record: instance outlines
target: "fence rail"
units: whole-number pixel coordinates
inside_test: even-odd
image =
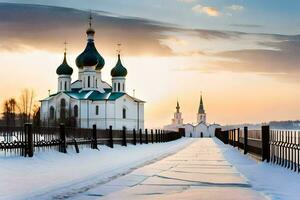
[[[215,135],[219,139],[225,144],[228,144],[243,150],[244,154],[250,154],[254,155],[263,161],[271,162],[272,164],[276,164],[285,167],[294,171],[300,172],[300,130],[286,130],[272,129],[268,126],[262,126],[260,130],[248,130],[248,127],[244,127],[243,129],[232,129],[228,130],[216,129]]]
[[[35,151],[51,149],[55,149],[66,154],[68,146],[74,146],[75,150],[79,153],[79,146],[85,146],[94,149],[98,149],[98,145],[106,145],[113,148],[116,143],[126,147],[128,143],[135,145],[139,143],[143,144],[167,142],[179,139],[184,135],[184,128],[177,132],[166,131],[158,129],[154,130],[143,129],[137,130],[126,130],[126,127],[121,130],[112,130],[112,127],[106,130],[98,129],[95,124],[92,129],[74,128],[65,127],[63,123],[58,127],[32,127],[32,124],[25,124],[24,127],[0,127],[0,156],[17,155],[32,157]]]

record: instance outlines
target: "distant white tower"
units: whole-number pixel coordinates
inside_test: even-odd
[[[180,112],[180,108],[179,103],[177,100],[176,112],[174,114],[174,118],[172,120],[172,125],[181,125],[183,124],[182,113]]]
[[[200,103],[197,115],[197,123],[205,123],[206,125],[206,114],[204,108],[202,96],[202,95],[201,93],[200,99]]]

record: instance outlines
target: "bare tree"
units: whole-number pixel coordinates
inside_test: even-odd
[[[31,118],[31,116],[33,113],[33,106],[35,95],[34,91],[29,89],[24,89],[21,94],[20,99],[18,104],[18,108],[21,119],[23,122],[24,123],[30,122]]]
[[[15,126],[16,116],[16,108],[17,104],[15,99],[14,98],[10,98],[10,99],[4,101],[3,108],[3,115],[7,126]]]

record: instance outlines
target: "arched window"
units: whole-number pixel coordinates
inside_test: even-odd
[[[90,76],[88,76],[88,89],[90,86]]]
[[[62,81],[60,81],[60,90],[62,90]]]
[[[76,104],[74,107],[74,117],[77,118],[78,116],[78,106]]]
[[[65,81],[64,87],[65,87],[64,89],[66,92],[67,88],[67,82]]]
[[[97,104],[95,111],[96,115],[99,115],[99,106]]]
[[[65,119],[66,112],[66,108],[64,107],[66,107],[66,103],[65,99],[61,99],[60,104],[60,119]]]
[[[50,109],[50,119],[53,120],[55,116],[55,111],[53,106],[51,106]]]
[[[123,119],[126,119],[126,109],[124,107],[122,113]]]
[[[117,87],[115,82],[114,84],[113,89],[113,91],[117,91]]]
[[[98,83],[96,78],[96,88],[98,88]]]
[[[122,90],[125,91],[125,84],[123,82],[122,86]]]
[[[118,92],[120,92],[120,83],[118,83]]]

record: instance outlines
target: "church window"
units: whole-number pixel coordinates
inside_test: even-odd
[[[97,78],[96,80],[96,89],[98,87]]]
[[[99,115],[99,106],[97,104],[96,109],[96,115]]]
[[[60,106],[60,119],[65,119],[66,110],[65,106],[66,108],[66,103],[65,99],[61,99]]]
[[[60,81],[60,90],[62,90],[62,81]]]
[[[123,119],[126,119],[126,110],[127,109],[123,108],[122,115],[123,115]]]
[[[74,107],[74,117],[77,118],[78,116],[78,106],[76,104]]]
[[[120,83],[118,83],[118,92],[120,92]]]
[[[88,76],[88,89],[90,86],[90,76]]]
[[[117,90],[116,87],[117,87],[115,82],[114,85],[113,90],[116,91]]]
[[[124,92],[125,90],[125,84],[123,82],[122,89]]]
[[[50,109],[50,119],[53,120],[54,119],[55,111],[53,106],[51,106]]]
[[[65,87],[64,90],[67,90],[67,82],[65,82],[64,87]]]

